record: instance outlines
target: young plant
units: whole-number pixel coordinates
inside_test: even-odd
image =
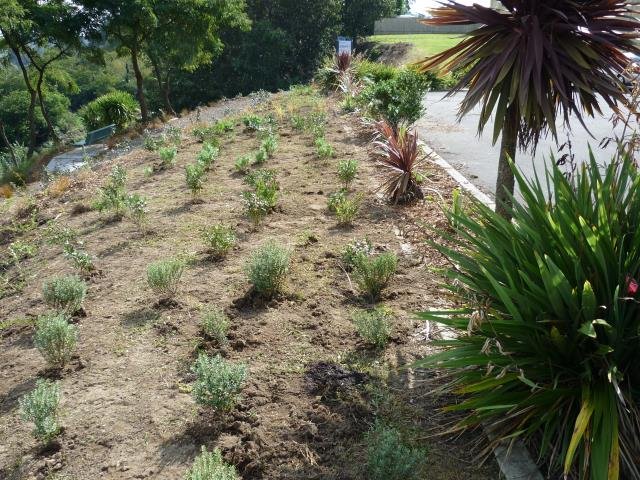
[[[44,233],[46,241],[49,245],[56,245],[64,247],[66,244],[75,242],[79,235],[77,231],[71,228],[63,227],[54,221],[50,221],[47,226]]]
[[[147,151],[154,152],[158,150],[161,147],[165,146],[166,140],[164,136],[156,137],[151,136],[148,132],[145,132],[144,137],[144,147]]]
[[[77,276],[63,276],[56,277],[47,281],[43,284],[43,297],[47,305],[53,308],[58,312],[72,315],[81,309],[86,295],[87,289],[86,283]]]
[[[32,244],[22,240],[16,240],[9,245],[8,250],[9,253],[15,263],[28,258],[35,256],[38,250],[37,245]]]
[[[62,368],[70,359],[76,347],[78,334],[77,328],[69,323],[68,318],[65,314],[56,314],[39,317],[36,324],[36,330],[34,338],[34,344],[47,363],[54,368]]]
[[[269,156],[266,150],[267,149],[261,148],[256,152],[254,162],[255,165],[261,165],[265,163],[268,160]]]
[[[217,131],[216,126],[203,126],[201,127],[195,127],[192,132],[194,137],[201,142],[209,143],[216,147],[218,146],[219,142],[217,136],[221,132]]]
[[[268,213],[271,207],[267,201],[255,192],[243,192],[242,196],[244,204],[245,213],[253,223],[257,226]]]
[[[48,380],[38,379],[34,390],[24,395],[19,401],[21,417],[24,421],[30,421],[34,423],[33,435],[39,440],[48,445],[60,432],[60,427],[58,423],[58,410],[60,399],[60,387],[58,382],[52,382]]]
[[[219,223],[203,230],[202,235],[204,241],[212,255],[217,258],[224,257],[235,244],[237,239],[234,228],[230,226],[224,225]]]
[[[235,163],[235,167],[236,171],[242,174],[247,174],[250,168],[252,161],[251,156],[247,155],[243,155],[243,156],[238,157]]]
[[[346,197],[341,201],[336,204],[335,209],[335,214],[339,224],[342,225],[347,225],[351,224],[357,215],[359,211],[362,199],[361,195],[351,198]]]
[[[143,229],[145,225],[147,218],[148,210],[147,199],[140,195],[136,194],[132,194],[127,196],[126,203],[128,214],[133,222],[135,223],[138,228]]]
[[[79,250],[71,243],[67,243],[64,247],[64,256],[71,261],[75,268],[78,269],[80,273],[85,275],[89,274],[95,270],[95,266],[94,264],[93,257],[85,251]]]
[[[194,198],[198,196],[202,190],[204,184],[205,176],[205,170],[203,166],[198,163],[185,166],[185,177],[186,183],[191,192],[191,193]]]
[[[180,146],[182,142],[182,130],[178,127],[174,126],[170,126],[166,131],[166,137],[170,144],[174,145],[176,148]]]
[[[384,348],[387,344],[392,331],[391,316],[389,310],[383,307],[379,307],[372,310],[365,310],[359,311],[353,314],[353,318],[358,334],[362,337],[365,342],[379,349]]]
[[[243,123],[248,130],[255,131],[260,130],[263,126],[265,122],[264,118],[254,114],[245,115],[242,119]]]
[[[156,262],[149,265],[147,269],[147,282],[149,286],[162,300],[172,298],[176,295],[181,277],[184,271],[185,265],[183,261],[178,259],[170,259]]]
[[[197,163],[202,166],[204,170],[208,171],[211,167],[219,154],[219,148],[212,144],[207,142],[203,144],[203,146],[201,150],[198,154],[196,159]]]
[[[186,480],[241,480],[237,473],[235,467],[224,462],[221,452],[217,448],[210,452],[202,445],[201,453],[196,458],[192,467],[188,472],[186,476]]]
[[[350,272],[360,260],[363,257],[368,257],[373,255],[374,249],[372,244],[369,239],[364,239],[366,240],[354,241],[348,244],[343,250],[341,254],[341,259],[345,269]]]
[[[378,298],[381,291],[385,288],[396,271],[398,262],[396,254],[392,252],[385,252],[375,256],[363,256],[359,257],[354,267],[354,278],[360,289],[367,294],[374,300]]]
[[[273,156],[277,148],[278,144],[276,136],[271,133],[262,141],[261,147],[267,154],[269,158]]]
[[[281,290],[286,276],[289,270],[290,260],[290,251],[286,248],[281,246],[273,241],[269,241],[257,250],[252,253],[250,258],[245,267],[245,271],[256,292],[262,296],[267,298],[271,297]]]
[[[328,197],[327,203],[327,207],[330,212],[335,213],[338,205],[347,199],[347,193],[345,189],[342,189],[338,191],[331,193]]]
[[[191,370],[196,374],[196,380],[192,392],[194,398],[197,403],[221,411],[227,411],[233,409],[237,402],[239,395],[247,376],[247,367],[243,364],[236,364],[225,360],[219,355],[211,357],[201,353]]]
[[[227,334],[229,329],[230,323],[228,318],[222,310],[216,307],[205,312],[201,321],[201,326],[203,331],[206,336],[214,340],[219,344],[225,344],[227,341]]]
[[[321,159],[326,159],[330,158],[334,156],[334,151],[332,146],[327,142],[325,138],[320,137],[315,140],[316,154]]]
[[[101,188],[99,197],[94,204],[94,208],[101,212],[106,211],[113,211],[114,215],[119,218],[124,215],[126,204],[126,197],[125,186],[127,174],[126,170],[121,165],[116,165],[112,170],[105,186]]]
[[[350,185],[356,177],[358,168],[358,161],[354,159],[345,160],[339,161],[337,169],[339,178],[344,184],[346,189],[348,189]]]
[[[158,152],[161,162],[161,167],[167,169],[173,167],[175,164],[175,160],[177,153],[177,148],[174,146],[167,146],[159,148]]]
[[[219,135],[227,133],[233,132],[234,128],[234,124],[233,121],[229,120],[220,120],[216,122],[217,123],[213,126],[213,130],[216,135]]]
[[[300,115],[296,114],[295,114],[290,117],[290,121],[293,129],[301,131],[305,129],[306,127],[306,121],[304,117]]]
[[[366,436],[367,450],[367,463],[368,479],[373,480],[419,480],[425,478],[424,471],[426,464],[426,451],[410,447],[403,441],[399,431],[378,421]]]
[[[463,213],[462,204],[462,194],[460,188],[455,188],[452,192],[452,205],[448,216],[450,227],[457,231],[459,227],[459,219]]]

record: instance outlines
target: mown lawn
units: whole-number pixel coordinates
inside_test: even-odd
[[[369,41],[374,41],[382,43],[399,43],[403,42],[412,43],[413,47],[406,57],[405,62],[409,63],[438,53],[457,44],[463,38],[462,35],[452,34],[400,34],[396,35],[376,35],[369,37]]]

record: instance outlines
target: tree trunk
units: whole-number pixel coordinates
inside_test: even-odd
[[[17,162],[13,146],[8,139],[6,135],[6,132],[4,127],[4,123],[0,120],[0,138],[6,146],[9,152],[14,163],[18,163]]]
[[[517,144],[519,120],[518,110],[517,106],[511,105],[507,110],[502,135],[498,168],[498,173],[496,185],[496,212],[509,221],[511,218],[511,211],[513,204],[512,198],[514,194],[515,178],[508,161],[509,158],[515,163]]]
[[[138,62],[138,52],[135,50],[131,50],[131,54],[132,64],[134,71],[136,79],[137,89],[137,97],[140,105],[142,121],[147,122],[149,118],[148,108],[143,88],[143,77]]]
[[[161,93],[166,112],[167,113],[174,116],[178,116],[177,115],[171,104],[170,99],[169,78],[168,73],[165,81],[162,80],[161,69],[158,60],[153,56],[149,55],[156,77],[160,93]]]
[[[39,76],[36,89],[38,94],[40,108],[43,116],[47,125],[48,130],[48,134],[53,140],[56,144],[60,142],[60,140],[58,136],[55,132],[54,128],[44,102],[42,91],[42,85],[44,77],[44,70],[39,71]]]

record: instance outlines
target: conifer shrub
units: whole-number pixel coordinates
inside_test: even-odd
[[[205,312],[202,317],[201,326],[203,331],[206,336],[214,340],[219,344],[223,344],[227,342],[227,335],[230,325],[229,319],[223,311],[219,308],[215,307]]]
[[[155,262],[149,265],[147,269],[147,282],[150,288],[159,296],[161,300],[173,298],[177,292],[180,280],[184,271],[185,265],[183,261],[179,259],[169,259]]]
[[[192,467],[188,472],[186,476],[186,480],[241,480],[238,475],[234,466],[226,464],[223,459],[220,450],[216,448],[211,453],[202,445],[201,453],[196,458]]]
[[[226,255],[235,244],[237,240],[236,234],[233,227],[218,223],[203,230],[202,235],[204,242],[213,256],[218,258]]]
[[[21,417],[24,421],[29,421],[34,423],[33,435],[39,440],[46,444],[50,443],[60,432],[60,427],[58,423],[58,410],[60,399],[60,389],[59,382],[54,382],[42,379],[37,379],[35,389],[24,395],[19,401]]]
[[[385,288],[396,271],[398,262],[396,254],[392,252],[385,252],[378,255],[372,256],[360,256],[354,266],[354,278],[361,291],[367,294],[374,300],[378,298],[381,291]]]
[[[281,290],[289,270],[291,252],[286,248],[273,241],[269,241],[252,253],[250,258],[245,267],[245,271],[250,282],[257,293],[264,297],[271,297]]]
[[[353,314],[353,319],[358,333],[365,342],[377,348],[384,348],[387,344],[392,331],[391,316],[390,311],[382,306],[371,310],[364,310],[358,311]]]
[[[81,309],[87,292],[87,287],[85,282],[75,275],[63,276],[55,277],[45,282],[42,289],[44,299],[47,305],[61,313],[65,313],[72,315]]]
[[[60,368],[64,366],[70,359],[76,348],[78,332],[76,327],[69,323],[68,317],[64,314],[56,314],[39,317],[36,323],[36,329],[34,339],[34,343],[39,352],[51,367]]]
[[[192,392],[194,398],[197,403],[221,411],[227,411],[233,409],[237,402],[238,398],[247,376],[247,368],[245,364],[231,362],[224,359],[219,355],[211,356],[201,353],[192,368],[196,376],[196,380]]]

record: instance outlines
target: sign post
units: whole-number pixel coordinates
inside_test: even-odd
[[[343,37],[339,36],[337,39],[337,54],[339,55],[343,53],[348,53],[350,56],[352,53],[352,39],[348,37]]]

